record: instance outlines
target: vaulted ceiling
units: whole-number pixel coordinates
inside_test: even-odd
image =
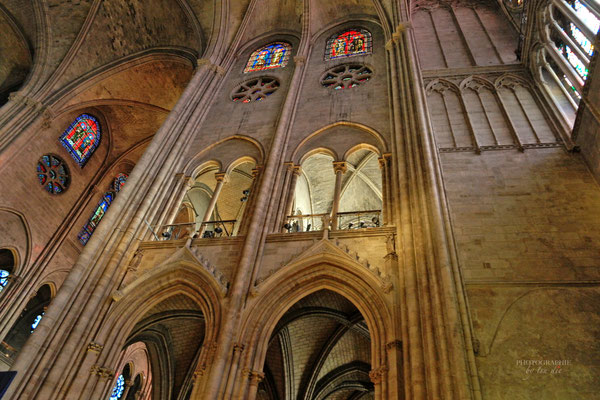
[[[370,369],[370,336],[362,316],[353,304],[337,293],[322,289],[302,299],[288,310],[279,322],[271,339],[264,368],[265,380],[260,384],[258,398],[262,400],[297,399],[313,400],[334,399],[372,399],[373,387],[368,375]]]

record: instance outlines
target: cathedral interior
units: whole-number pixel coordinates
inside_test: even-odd
[[[228,400],[365,400],[369,399],[570,400],[600,399],[600,71],[598,61],[600,2],[589,0],[0,0],[0,397],[4,400]]]

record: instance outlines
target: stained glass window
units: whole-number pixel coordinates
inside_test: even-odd
[[[37,169],[37,174],[39,182],[44,188],[48,192],[51,194],[58,194],[63,192],[68,188],[70,181],[68,170],[63,160],[56,156],[48,154],[43,156],[38,160]]]
[[[583,80],[587,79],[588,71],[584,64],[581,60],[572,50],[568,45],[562,45],[561,48],[563,54],[576,71],[582,78]]]
[[[113,182],[113,190],[118,193],[122,188],[125,184],[126,181],[128,177],[128,175],[123,173],[119,173]]]
[[[283,67],[287,66],[291,50],[291,45],[284,42],[275,42],[261,48],[252,53],[244,70],[245,73]]]
[[[117,380],[111,394],[110,399],[111,400],[117,400],[121,399],[122,396],[124,391],[125,385],[125,380],[122,374],[117,378]]]
[[[115,196],[114,192],[109,191],[104,194],[102,200],[98,204],[94,212],[77,237],[82,245],[86,245],[90,238],[113,201]]]
[[[41,312],[43,313],[37,315],[32,323],[30,332],[33,333],[35,329],[36,329],[41,321],[44,314],[44,312]]]
[[[99,122],[94,116],[87,114],[82,114],[70,125],[60,137],[60,141],[67,150],[79,165],[80,167],[84,166],[99,144],[101,139],[101,130]]]
[[[327,42],[325,54],[325,59],[328,60],[358,55],[368,54],[372,54],[372,38],[370,32],[364,29],[351,29],[332,36]]]
[[[9,271],[0,269],[0,293],[5,288],[8,283],[8,279],[10,275],[10,273]]]
[[[128,175],[124,173],[119,173],[114,179],[108,192],[104,193],[103,197],[96,207],[94,212],[88,221],[79,233],[78,238],[82,245],[86,245],[114,199],[117,193],[119,193],[123,186],[125,185]]]

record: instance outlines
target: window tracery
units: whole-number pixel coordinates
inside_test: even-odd
[[[64,162],[61,158],[50,154],[45,154],[39,160],[37,166],[37,174],[40,185],[42,185],[47,192],[51,194],[58,194],[64,192],[69,187],[70,181],[70,176],[67,168]]]
[[[336,90],[346,89],[355,87],[365,83],[372,78],[372,71],[367,66],[360,64],[348,64],[346,65],[337,66],[327,71],[323,76],[321,80],[321,85],[325,87],[330,87]]]
[[[256,101],[261,101],[275,92],[280,87],[280,83],[277,79],[269,77],[261,77],[247,81],[241,84],[235,89],[231,95],[232,101],[237,102],[249,103]]]
[[[329,38],[326,45],[325,54],[325,59],[328,60],[372,53],[372,37],[370,32],[364,29],[350,29],[337,34]]]
[[[243,72],[245,73],[285,67],[288,62],[291,49],[291,45],[284,42],[274,42],[255,51],[251,55]]]
[[[80,114],[75,120],[65,131],[60,138],[61,143],[71,155],[81,168],[82,168],[94,152],[101,140],[101,130],[99,122],[94,116],[87,114]]]
[[[36,328],[37,328],[43,317],[45,313],[44,311],[36,316],[30,328],[31,328],[30,332],[33,333]]]

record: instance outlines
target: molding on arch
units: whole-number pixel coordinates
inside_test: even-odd
[[[285,313],[300,300],[310,294],[323,289],[334,291],[353,303],[365,320],[372,340],[373,367],[385,364],[385,344],[395,340],[394,319],[391,312],[391,305],[385,288],[381,287],[382,280],[346,255],[336,246],[325,239],[315,245],[260,284],[249,301],[240,332],[240,342],[258,343],[253,368],[258,370],[262,368],[266,354],[270,336]]]
[[[265,157],[265,152],[261,143],[257,140],[251,137],[243,135],[233,135],[217,141],[209,145],[191,158],[183,168],[183,174],[191,176],[196,176],[193,174],[200,173],[200,168],[210,163],[218,164],[221,171],[230,171],[230,166],[235,164],[242,158],[246,158],[254,160],[255,164],[259,165],[262,164]],[[212,153],[214,149],[220,145],[233,140],[241,140],[246,141],[255,146],[261,159],[258,160],[246,154],[241,154],[234,159],[231,163],[225,165],[219,160],[211,156],[209,160],[202,160],[208,153]]]
[[[21,254],[14,246],[5,246],[12,251],[15,256],[15,268],[13,272],[17,275],[20,275],[21,273],[30,262],[31,261],[32,245],[32,235],[30,227],[26,220],[25,215],[18,211],[14,209],[0,206],[0,213],[5,212],[16,215],[17,218],[21,221],[27,240],[27,241],[24,245],[25,250],[25,254]]]
[[[318,129],[310,134],[301,141],[292,152],[290,159],[294,162],[301,158],[299,152],[302,150],[303,146],[310,142],[310,140],[327,131],[328,130],[338,127],[349,127],[363,131],[373,136],[381,148],[377,150],[379,154],[388,153],[388,147],[386,141],[383,136],[374,129],[366,125],[360,123],[345,121],[339,121]]]

